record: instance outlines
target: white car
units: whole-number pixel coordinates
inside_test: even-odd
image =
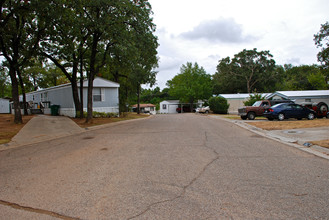
[[[210,111],[210,107],[208,106],[204,107],[202,107],[199,109],[199,113],[204,113],[208,114]]]

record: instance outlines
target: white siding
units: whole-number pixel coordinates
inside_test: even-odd
[[[9,100],[7,99],[0,99],[0,113],[10,113],[10,109]]]

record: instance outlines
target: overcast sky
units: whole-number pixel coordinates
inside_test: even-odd
[[[196,62],[205,69],[207,73],[214,74],[219,60],[226,57],[232,57],[244,49],[269,50],[277,63],[281,65],[286,64],[300,65],[305,64],[318,64],[316,55],[319,50],[314,44],[313,37],[320,29],[320,25],[329,20],[329,0],[225,0],[149,0],[152,6],[154,22],[157,27],[156,34],[159,40],[158,55],[160,59],[157,77],[157,85],[162,89],[166,87],[166,82],[180,72],[180,67],[188,62]]]

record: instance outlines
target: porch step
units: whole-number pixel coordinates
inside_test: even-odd
[[[43,113],[41,109],[31,109],[31,114],[43,114]]]

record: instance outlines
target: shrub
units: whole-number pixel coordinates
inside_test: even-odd
[[[263,100],[265,99],[265,95],[264,97],[260,94],[256,93],[254,94],[250,94],[250,95],[248,100],[243,102],[245,106],[251,106],[257,101]]]
[[[83,111],[83,118],[86,118],[87,116],[87,112]],[[80,118],[80,112],[78,111],[76,115],[76,118]]]
[[[212,97],[207,101],[209,102],[209,106],[212,111],[217,114],[227,114],[229,106],[229,105],[226,99],[222,97]]]
[[[93,118],[109,118],[118,117],[118,114],[116,113],[111,112],[109,113],[101,112],[93,111],[92,116],[93,114]],[[88,117],[87,116],[87,112],[84,111],[83,114],[84,118]],[[80,115],[78,111],[78,113],[76,117],[79,118]]]

